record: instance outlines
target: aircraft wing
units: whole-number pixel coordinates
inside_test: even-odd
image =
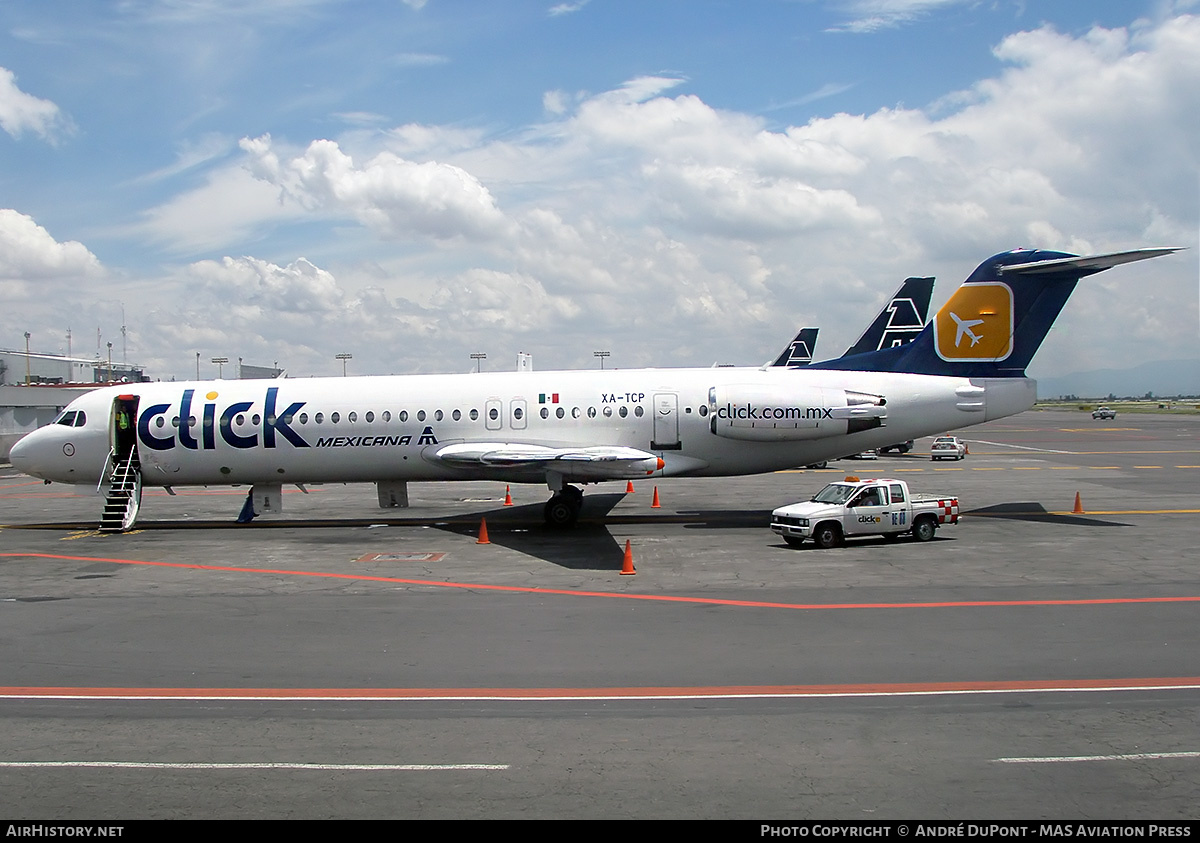
[[[1153,248],[1086,256],[1063,258],[1003,266],[999,267],[1000,274],[1036,274],[1054,272],[1066,269],[1081,269],[1093,273],[1126,263],[1152,258],[1180,251],[1180,248]]]
[[[621,446],[592,446],[561,448],[518,443],[482,442],[452,444],[439,449],[432,455],[435,460],[466,469],[514,470],[526,473],[554,471],[572,479],[630,479],[650,475],[663,467],[663,461],[655,454],[638,449]]]

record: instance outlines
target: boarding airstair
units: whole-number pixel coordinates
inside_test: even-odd
[[[140,504],[142,485],[142,479],[139,459],[135,448],[121,459],[110,453],[109,460],[111,471],[106,474],[107,490],[106,501],[99,527],[100,532],[125,532],[131,528],[136,518]]]

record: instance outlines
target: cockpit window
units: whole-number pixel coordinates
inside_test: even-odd
[[[55,423],[69,427],[75,426],[75,419],[78,411],[66,411],[56,421]]]
[[[76,427],[81,427],[85,426],[86,422],[86,416],[85,411],[79,410],[76,414],[74,425]]]

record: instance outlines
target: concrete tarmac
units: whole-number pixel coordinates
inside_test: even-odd
[[[1200,780],[1200,576],[1195,549],[1200,539],[1200,416],[1126,415],[1102,423],[1081,412],[1036,412],[959,431],[971,448],[965,461],[932,463],[926,439],[910,454],[747,478],[666,480],[658,484],[662,508],[650,508],[653,484],[589,486],[582,524],[565,534],[541,526],[544,487],[512,487],[514,507],[503,507],[503,484],[412,484],[409,509],[379,510],[371,486],[322,486],[286,493],[284,515],[234,525],[245,490],[147,491],[135,533],[96,534],[102,501],[0,469],[0,802],[8,819],[265,818],[377,817],[381,818],[1114,819],[1195,817]],[[957,494],[967,515],[928,544],[861,539],[834,550],[790,549],[767,528],[771,508],[804,498],[847,474],[905,478],[915,491]],[[638,574],[618,574],[628,539]],[[491,544],[476,543],[485,516]]]

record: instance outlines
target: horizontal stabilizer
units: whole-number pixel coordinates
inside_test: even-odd
[[[1029,275],[1056,272],[1067,270],[1081,270],[1085,275],[1124,264],[1174,253],[1181,250],[1177,247],[1134,250],[1088,256],[1080,256],[1046,260],[999,267],[1000,275],[1016,274]]]

